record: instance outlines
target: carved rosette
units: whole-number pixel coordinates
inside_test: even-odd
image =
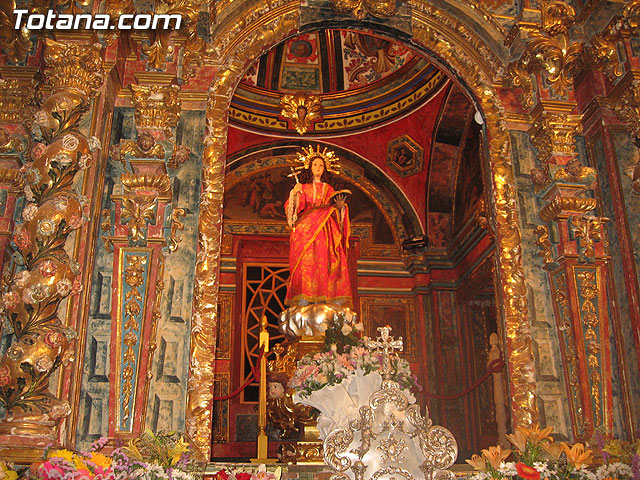
[[[139,130],[160,130],[170,137],[172,128],[176,127],[180,117],[181,107],[181,103],[177,96],[180,89],[179,85],[139,85],[131,84],[130,87],[132,91],[135,110],[135,117],[136,125]]]
[[[0,422],[0,434],[55,438],[58,423],[71,412],[68,403],[57,398],[49,390],[49,378],[58,367],[73,360],[73,351],[68,348],[76,332],[65,326],[56,314],[62,298],[79,293],[83,287],[80,280],[81,266],[65,252],[66,237],[74,230],[81,228],[87,220],[88,200],[72,190],[73,179],[80,170],[89,168],[93,162],[92,151],[100,146],[95,139],[89,140],[77,129],[81,116],[88,108],[89,94],[94,94],[101,80],[99,50],[91,47],[48,41],[45,57],[54,94],[45,101],[35,120],[44,141],[34,143],[30,153],[31,161],[24,166],[26,204],[23,209],[22,222],[17,225],[12,238],[17,254],[14,259],[16,269],[2,296],[2,309],[15,334],[16,341],[0,360],[0,400],[7,409],[7,417]],[[75,72],[76,78],[71,82],[63,73]]]

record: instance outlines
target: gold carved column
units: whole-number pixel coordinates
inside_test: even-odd
[[[511,38],[520,37],[524,42],[524,52],[519,59],[509,65],[509,75],[513,83],[524,90],[523,103],[529,110],[533,125],[529,132],[532,144],[537,150],[538,167],[530,173],[541,207],[539,214],[543,222],[536,230],[550,285],[561,352],[573,434],[576,439],[590,439],[597,428],[610,432],[613,425],[611,385],[611,355],[609,345],[609,321],[607,297],[607,257],[604,224],[607,219],[594,217],[592,213],[597,204],[592,188],[596,181],[595,170],[581,165],[574,142],[576,136],[582,133],[582,116],[578,114],[574,86],[575,77],[584,65],[584,44],[572,40],[571,29],[576,19],[573,6],[561,1],[542,2],[541,10],[528,12],[537,14],[536,20],[520,21],[512,32]]]
[[[94,161],[94,151],[100,146],[92,139],[88,139],[78,128],[82,117],[103,81],[100,46],[56,41],[47,39],[45,43],[45,92],[50,94],[32,119],[23,119],[35,127],[23,168],[25,202],[20,223],[14,229],[10,248],[14,252],[4,280],[6,288],[2,296],[2,310],[14,332],[15,340],[0,361],[0,399],[8,413],[0,422],[0,457],[21,460],[36,460],[47,445],[58,438],[60,425],[70,412],[69,403],[52,392],[50,382],[58,373],[58,368],[73,361],[74,353],[71,343],[76,336],[75,325],[68,325],[58,317],[58,308],[62,300],[81,291],[83,286],[80,265],[65,249],[68,236],[85,225],[87,200],[73,189],[74,179],[80,171],[90,168]],[[11,109],[25,108],[15,93]],[[10,94],[18,85],[14,83],[4,94]]]

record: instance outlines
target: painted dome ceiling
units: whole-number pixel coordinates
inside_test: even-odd
[[[426,59],[404,46],[374,35],[344,30],[323,30],[299,35],[275,46],[253,63],[235,91],[230,112],[230,120],[235,126],[260,133],[271,133],[280,136],[298,136],[291,121],[283,116],[281,101],[284,95],[304,94],[318,97],[322,106],[321,116],[310,125],[308,134],[318,136],[365,129],[395,120],[427,102],[437,94],[447,82],[447,77]]]

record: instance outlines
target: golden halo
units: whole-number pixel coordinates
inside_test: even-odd
[[[333,151],[327,149],[327,146],[321,151],[319,145],[316,150],[310,145],[309,147],[301,149],[304,151],[298,153],[297,161],[297,165],[293,168],[297,174],[310,168],[311,164],[315,158],[319,157],[323,159],[327,171],[338,174],[339,170],[338,159]]]

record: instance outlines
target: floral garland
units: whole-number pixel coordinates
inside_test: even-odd
[[[295,390],[298,395],[304,398],[310,396],[312,392],[340,383],[359,369],[366,375],[379,370],[382,366],[382,355],[374,354],[365,348],[363,340],[358,340],[356,346],[344,346],[344,353],[338,353],[337,349],[330,349],[329,351],[312,355],[306,355],[298,361],[295,373],[289,382],[289,386]],[[392,379],[405,389],[422,389],[417,382],[417,378],[412,374],[409,364],[406,360],[393,356],[390,361],[393,370]]]
[[[515,448],[513,452],[498,445],[482,450],[481,455],[474,454],[471,459],[466,460],[477,472],[470,480],[503,480],[508,479],[541,480],[640,480],[640,440],[630,443],[613,440],[606,444],[601,435],[596,435],[596,443],[602,454],[603,464],[595,468],[593,449],[588,449],[581,443],[570,445],[564,442],[554,442],[550,436],[553,429],[551,426],[540,430],[538,426],[530,428],[518,427],[515,433],[506,436]],[[516,461],[505,461],[513,453]]]

